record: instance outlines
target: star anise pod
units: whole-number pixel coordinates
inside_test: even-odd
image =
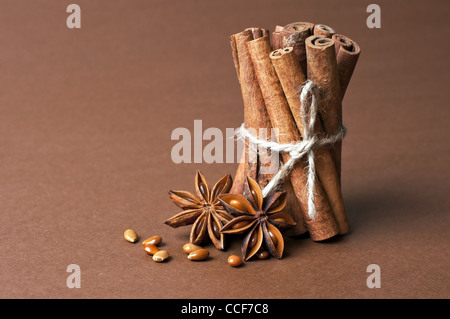
[[[197,171],[195,178],[195,185],[196,195],[186,191],[179,191],[169,190],[169,196],[172,202],[184,210],[164,222],[174,228],[181,226],[193,224],[190,234],[190,242],[199,245],[203,243],[209,238],[217,249],[224,250],[224,235],[220,233],[221,227],[234,217],[226,212],[218,199],[218,195],[227,193],[230,189],[232,185],[232,179],[229,173],[218,181],[211,189],[201,172]]]
[[[226,234],[238,234],[247,233],[242,244],[242,254],[245,261],[249,259],[259,251],[265,247],[271,255],[279,259],[282,258],[284,247],[284,241],[281,232],[296,224],[292,217],[287,213],[282,211],[286,204],[286,194],[284,191],[274,192],[263,198],[262,191],[258,183],[247,176],[244,186],[244,196],[236,194],[228,194],[220,195],[219,199],[227,211],[235,217],[221,228],[221,233]]]

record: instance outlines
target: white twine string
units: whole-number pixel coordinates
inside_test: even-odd
[[[308,156],[308,176],[307,180],[308,194],[308,214],[311,219],[316,218],[316,210],[314,202],[315,198],[314,192],[316,175],[314,157],[314,149],[329,144],[333,144],[342,140],[346,134],[346,130],[344,126],[333,136],[325,137],[319,139],[314,133],[314,126],[317,119],[317,99],[314,93],[314,83],[308,79],[304,84],[300,93],[301,109],[301,116],[304,132],[303,140],[295,144],[280,144],[272,141],[260,140],[254,136],[245,128],[244,124],[235,132],[239,138],[246,139],[251,143],[259,147],[269,149],[274,151],[288,153],[290,158],[280,169],[263,190],[263,196],[265,197],[283,183],[285,178],[292,170],[297,162],[305,156]],[[310,96],[310,105],[308,109],[308,96]]]

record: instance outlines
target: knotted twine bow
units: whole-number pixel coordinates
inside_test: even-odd
[[[277,188],[280,184],[284,182],[285,177],[291,172],[297,162],[305,156],[308,156],[308,176],[307,180],[308,194],[308,214],[311,219],[315,219],[316,215],[315,200],[315,196],[314,192],[316,175],[314,157],[314,150],[328,144],[333,144],[342,140],[346,134],[346,129],[343,125],[340,130],[333,136],[324,137],[319,139],[314,133],[314,128],[318,113],[317,100],[314,93],[315,84],[308,79],[304,84],[301,91],[300,96],[301,107],[300,111],[302,123],[304,130],[303,140],[295,144],[280,144],[272,141],[260,140],[254,136],[242,125],[236,132],[238,138],[246,139],[255,146],[274,151],[288,153],[290,158],[280,169],[263,190],[264,197]],[[310,96],[310,105],[308,109],[308,96]]]

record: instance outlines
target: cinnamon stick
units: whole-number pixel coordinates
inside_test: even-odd
[[[303,71],[306,75],[307,62],[306,64],[306,53],[305,42],[306,38],[312,34],[314,28],[314,24],[309,22],[295,22],[287,25],[283,27],[277,26],[272,34],[273,50],[289,47],[293,47],[296,55],[299,61]]]
[[[327,38],[331,38],[335,33],[335,30],[332,28],[326,25],[322,24],[317,24],[314,26],[314,30],[313,34],[318,36],[322,36]]]
[[[259,88],[256,78],[254,74],[253,67],[249,59],[245,42],[253,40],[258,33],[262,35],[263,31],[254,29],[246,29],[245,31],[235,34],[230,37],[230,41],[232,49],[233,58],[241,91],[244,107],[244,124],[246,128],[251,128],[266,127],[267,125],[264,114],[265,110],[264,101]],[[258,166],[257,151],[251,149],[247,142],[244,146],[244,150],[235,176],[233,185],[230,192],[242,194],[245,178],[248,176],[255,180],[257,179]],[[262,116],[259,117],[255,116],[258,112],[262,112]]]
[[[354,71],[361,51],[360,48],[356,42],[345,36],[340,34],[334,34],[332,38],[335,44],[335,49],[339,76],[341,92],[341,98],[343,99],[347,88]]]
[[[285,27],[277,25],[275,28],[274,32],[272,34],[272,48],[274,49],[278,49],[283,47],[282,31],[283,32]]]
[[[241,88],[241,91],[244,104],[244,123],[246,128],[252,128],[256,129],[255,134],[261,139],[271,140],[271,124],[266,110],[264,101],[247,48],[246,43],[267,33],[260,29],[260,31],[256,28],[251,28],[231,36],[231,43],[233,52],[233,56]],[[230,192],[242,194],[245,177],[249,176],[258,181],[260,187],[265,187],[274,175],[274,172],[264,172],[264,168],[268,165],[271,165],[272,153],[260,149],[258,153],[252,152],[257,158],[254,164],[247,161],[239,164],[235,177],[235,181]],[[292,195],[293,191],[289,180],[283,185],[287,193],[287,200],[286,209],[293,217],[298,224],[287,233],[290,235],[299,235],[305,233],[307,230],[304,224],[303,215],[301,209],[295,196]],[[262,136],[259,131],[260,128],[265,129],[266,135]],[[247,144],[247,149],[244,154],[249,151]],[[248,160],[249,155],[245,156]]]
[[[256,75],[265,103],[268,114],[273,127],[278,128],[278,132],[277,139],[279,143],[295,143],[300,141],[301,137],[290,111],[289,106],[278,78],[269,56],[272,50],[270,43],[269,37],[265,36],[248,42],[247,45],[250,57],[252,61]],[[304,217],[307,227],[312,239],[316,241],[324,240],[333,237],[339,233],[339,229],[329,203],[322,186],[319,182],[315,183],[315,204],[317,215],[313,220],[308,214],[308,202],[307,179],[307,172],[306,168],[307,164],[304,160],[299,160],[289,175],[292,186],[303,212]],[[289,154],[283,153],[282,157],[284,161],[288,161],[290,157]]]
[[[300,110],[302,106],[299,98],[301,85],[306,81],[305,75],[302,71],[300,64],[296,57],[292,47],[276,50],[270,54],[271,60],[277,74],[296,124],[302,136],[305,138],[306,134],[302,119]],[[339,227],[339,234],[345,234],[348,230],[348,225],[344,203],[339,178],[331,152],[326,146],[315,150],[315,162],[316,172],[326,194]],[[324,138],[324,132],[319,118],[315,123],[315,130],[314,134],[320,138]]]
[[[321,36],[309,36],[306,40],[308,79],[315,83],[320,89],[318,103],[318,107],[323,126],[326,133],[329,136],[335,135],[342,127],[342,98],[338,71],[335,50],[334,41],[328,38]],[[341,151],[342,143],[338,142],[331,146],[333,157],[338,174],[341,176]]]

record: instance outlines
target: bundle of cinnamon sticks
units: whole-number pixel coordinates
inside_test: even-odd
[[[257,138],[272,141],[271,128],[276,128],[276,141],[282,144],[297,143],[305,137],[305,127],[300,115],[301,103],[299,96],[302,86],[308,79],[315,84],[318,100],[318,120],[314,127],[314,134],[319,137],[331,136],[342,129],[342,101],[360,54],[360,49],[357,43],[345,36],[336,33],[333,28],[325,25],[306,22],[297,22],[282,26],[277,26],[272,34],[267,30],[260,28],[249,28],[239,33],[232,35],[230,39],[233,57],[241,90],[244,108],[244,128],[253,128]],[[341,187],[341,141],[332,145],[319,147],[314,152],[316,179],[314,186],[316,216],[312,219],[308,214],[307,163],[306,159],[299,160],[284,182],[283,188],[287,193],[287,210],[298,224],[290,231],[290,235],[298,235],[308,232],[314,241],[325,240],[348,231],[348,225]],[[242,193],[246,175],[257,180],[261,187],[265,187],[276,172],[267,173],[263,166],[270,165],[270,150],[255,149],[246,143],[235,177],[231,193]],[[290,155],[282,152],[278,158],[281,164],[289,160]],[[259,128],[264,128],[267,134],[261,134]]]

